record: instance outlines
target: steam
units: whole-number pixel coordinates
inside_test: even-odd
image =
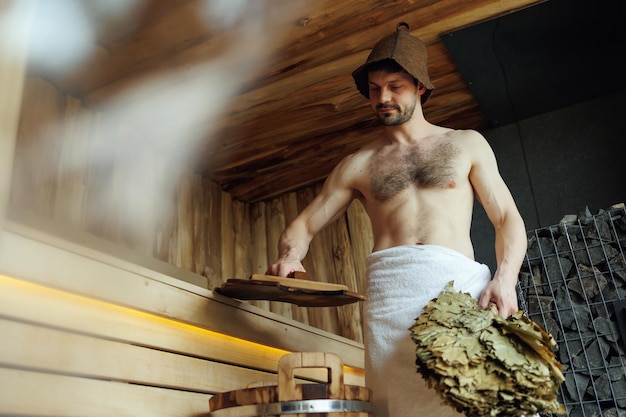
[[[133,80],[112,96],[92,107],[88,115],[70,120],[61,118],[39,130],[37,138],[30,138],[20,143],[35,143],[31,148],[21,150],[27,162],[44,177],[40,181],[58,181],[69,173],[89,171],[89,176],[105,175],[99,182],[106,185],[89,191],[91,206],[100,208],[108,218],[117,217],[129,234],[140,234],[156,225],[145,222],[161,222],[172,217],[173,192],[178,182],[178,174],[192,165],[199,150],[210,149],[215,142],[214,131],[228,103],[261,68],[269,63],[269,47],[286,34],[277,32],[272,28],[284,26],[306,12],[307,0],[270,3],[254,0],[204,0],[197,3],[196,17],[213,34],[227,33],[225,46],[218,55],[207,57],[190,67],[165,70],[156,68],[147,75]],[[131,31],[137,28],[148,5],[145,0],[109,0],[105,1],[47,0],[33,3],[22,1],[11,1],[2,12],[11,17],[7,24],[0,25],[0,42],[8,42],[4,47],[9,48],[13,34],[26,25],[30,27],[29,72],[45,74],[48,80],[71,78],[73,74],[98,69],[89,67],[97,41],[105,28],[120,22]],[[68,135],[69,131],[74,138],[72,148],[61,152],[62,163],[57,166],[39,163],[48,157],[37,144]],[[82,205],[81,201],[59,202],[61,198],[73,195],[83,199],[88,198],[79,191],[71,190],[63,196],[57,195],[56,210],[71,211]],[[160,211],[159,215],[145,216],[156,210]],[[58,172],[60,165],[66,172]],[[81,184],[68,185],[80,188]],[[47,172],[42,166],[51,167]]]
[[[34,72],[42,71],[53,76],[62,76],[72,72],[89,58],[101,22],[107,22],[120,19],[125,16],[136,17],[136,11],[141,10],[138,6],[144,4],[144,0],[113,0],[88,2],[77,0],[25,1],[15,0],[8,3],[6,14],[12,17],[0,31],[2,41],[10,48],[13,34],[25,26],[30,28],[29,35],[29,64]],[[96,17],[101,20],[96,22]]]

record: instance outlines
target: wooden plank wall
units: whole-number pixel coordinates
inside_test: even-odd
[[[172,416],[199,417],[209,412],[208,401],[214,393],[243,388],[251,382],[275,383],[278,358],[291,351],[320,351],[337,353],[343,361],[345,384],[363,385],[363,345],[239,301],[220,296],[201,286],[208,278],[195,272],[212,265],[216,276],[221,277],[222,229],[234,236],[233,224],[249,228],[244,214],[232,215],[234,206],[252,214],[251,208],[234,203],[216,187],[191,174],[176,177],[175,188],[153,192],[152,199],[137,199],[125,185],[125,175],[134,173],[131,165],[120,164],[119,157],[95,163],[94,155],[107,149],[99,142],[98,115],[84,111],[76,100],[60,95],[42,80],[29,79],[21,111],[20,140],[16,140],[24,61],[11,63],[0,44],[0,82],[4,112],[0,117],[0,164],[6,176],[0,188],[0,385],[0,416]],[[298,374],[299,381],[325,381],[324,371]],[[15,166],[10,214],[2,210],[9,199],[8,180],[11,166]],[[209,191],[193,211],[189,200],[206,188],[221,198],[213,199]],[[150,153],[132,156],[139,167],[147,167]],[[139,207],[141,216],[123,218],[118,215],[118,205],[123,213]],[[228,210],[232,221],[224,226],[219,220],[222,210]],[[176,207],[175,216],[160,216],[164,207]],[[231,246],[243,255],[244,240]],[[255,230],[264,230],[263,223],[255,222]],[[208,227],[215,227],[221,232],[213,234]],[[191,256],[194,249],[203,256]],[[0,9],[9,3],[0,0]]]
[[[25,48],[25,32],[0,44],[0,101],[3,105],[0,124],[0,230],[0,416],[164,416],[199,417],[207,414],[211,394],[246,387],[250,382],[276,383],[277,362],[283,354],[294,351],[320,351],[336,353],[343,360],[345,384],[363,385],[363,345],[245,303],[214,294],[206,288],[207,277],[195,272],[211,268],[221,280],[223,258],[233,267],[235,255],[248,260],[249,230],[265,232],[264,212],[234,202],[213,185],[190,173],[180,174],[148,148],[127,156],[137,138],[124,126],[112,126],[119,136],[103,135],[102,115],[84,111],[77,100],[59,94],[44,81],[31,77],[22,100],[25,58],[5,48]],[[329,376],[323,369],[297,375],[307,380],[324,381]],[[174,181],[159,181],[151,167],[164,165]],[[129,187],[129,175],[143,177],[143,189]],[[0,0],[0,9],[10,14],[9,0]],[[222,250],[222,232],[229,233],[227,249]],[[222,211],[228,212],[229,223],[220,222]],[[246,213],[254,213],[258,221],[248,221]],[[16,139],[20,112],[20,140]],[[10,213],[3,210],[8,201]],[[20,5],[34,2],[19,0]]]
[[[280,232],[315,195],[321,185],[307,188],[266,201],[250,204],[234,200],[215,183],[192,172],[165,150],[156,147],[128,126],[112,126],[101,114],[85,109],[78,99],[60,93],[53,85],[38,77],[29,76],[25,83],[16,151],[10,210],[12,216],[21,221],[32,223],[80,241],[83,233],[110,243],[110,252],[151,268],[160,269],[169,267],[172,275],[209,289],[215,288],[227,279],[264,271],[277,256],[276,245]],[[350,207],[346,215],[315,238],[304,265],[316,280],[345,284],[358,292],[363,292],[364,261],[372,246],[371,227],[361,205],[357,202]],[[283,303],[258,301],[250,303],[277,314],[362,343],[360,304],[323,308],[303,308]]]

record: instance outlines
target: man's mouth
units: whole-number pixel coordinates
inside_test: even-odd
[[[380,114],[381,113],[388,113],[395,110],[399,110],[395,107],[391,106],[379,106],[378,110]]]

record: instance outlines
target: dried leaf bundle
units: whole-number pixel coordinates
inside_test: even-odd
[[[492,311],[481,309],[469,294],[454,291],[451,281],[442,293],[435,299],[429,302],[410,330],[416,346],[416,362],[419,372],[430,387],[435,389],[442,397],[444,402],[470,417],[483,416],[531,416],[535,414],[566,414],[565,406],[558,402],[555,393],[563,381],[562,366],[556,359],[553,350],[557,344],[550,334],[524,315],[521,310],[506,320]]]

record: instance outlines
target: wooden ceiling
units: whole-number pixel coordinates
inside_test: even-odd
[[[412,33],[428,44],[430,76],[436,88],[424,111],[430,122],[456,128],[484,128],[487,120],[440,39],[441,34],[513,12],[540,2],[536,0],[341,0],[208,0],[154,0],[133,2],[133,8],[117,15],[93,9],[94,2],[82,2],[89,20],[98,24],[90,56],[70,71],[49,73],[47,77],[63,91],[82,99],[86,107],[106,111],[116,105],[114,114],[127,116],[126,123],[142,129],[153,145],[172,155],[184,154],[192,168],[217,182],[236,199],[248,202],[261,201],[323,180],[338,161],[380,132],[367,100],[357,93],[350,73],[363,62],[377,40],[393,31],[400,20],[409,23]]]

